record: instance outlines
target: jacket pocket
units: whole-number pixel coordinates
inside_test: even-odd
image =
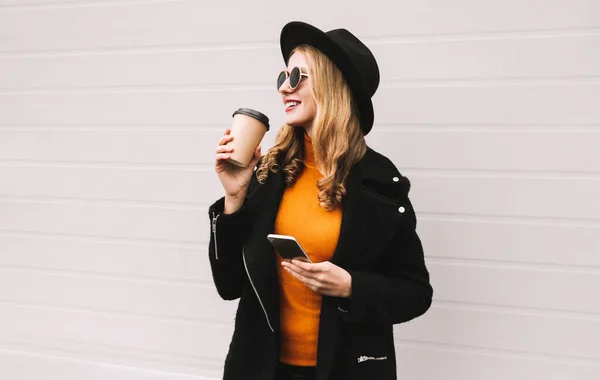
[[[362,326],[348,329],[346,338],[347,350],[347,360],[349,373],[353,379],[393,379],[395,374],[395,353],[392,329],[382,326]]]

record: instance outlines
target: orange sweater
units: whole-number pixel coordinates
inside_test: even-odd
[[[319,206],[317,180],[322,177],[315,165],[311,139],[305,133],[305,169],[292,187],[285,190],[276,219],[275,233],[294,236],[302,246],[313,262],[329,261],[335,250],[339,237],[342,213],[340,207],[330,213]],[[283,269],[280,256],[277,255],[278,272],[280,287],[281,362],[298,366],[316,366],[316,361],[320,315],[321,295],[312,290]]]

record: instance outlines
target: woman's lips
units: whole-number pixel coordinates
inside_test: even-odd
[[[286,104],[285,113],[290,112],[298,107],[301,103],[301,102],[294,100],[292,101],[287,101]],[[294,105],[288,106],[289,103],[294,103]]]

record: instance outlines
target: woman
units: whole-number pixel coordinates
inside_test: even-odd
[[[379,71],[374,57],[366,46],[344,28],[324,33],[306,23],[292,22],[283,27],[280,46],[288,69],[280,74],[277,84],[286,112],[285,124],[278,133],[274,146],[261,158],[260,146],[248,168],[236,169],[226,163],[233,149],[225,145],[232,140],[228,129],[216,149],[216,169],[226,194],[210,207],[211,237],[209,256],[215,284],[220,296],[227,300],[240,299],[235,321],[235,330],[225,364],[224,379],[320,379],[397,379],[392,325],[410,320],[424,313],[431,305],[432,291],[420,241],[415,231],[416,219],[408,195],[410,184],[387,158],[367,147],[364,138],[373,126],[372,96],[379,85]],[[270,232],[295,236],[314,263],[283,261],[274,251],[266,237]]]

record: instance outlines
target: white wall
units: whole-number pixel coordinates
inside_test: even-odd
[[[296,5],[272,0],[207,2],[194,1],[0,0],[0,377],[8,379],[130,379],[141,380],[218,378],[230,336],[235,304],[219,300],[212,286],[206,255],[209,232],[206,208],[222,191],[212,168],[214,145],[230,121],[231,111],[243,105],[267,112],[276,128],[282,122],[282,109],[273,81],[282,64],[278,46],[279,29],[291,18],[308,21],[325,30],[345,26],[371,45],[381,67],[382,83],[375,97],[376,125],[367,142],[390,157],[413,182],[412,194],[435,290],[435,303],[426,316],[397,328],[399,378],[419,380],[600,379],[600,3],[594,0],[304,1]],[[274,130],[266,137],[265,148],[273,142]]]

